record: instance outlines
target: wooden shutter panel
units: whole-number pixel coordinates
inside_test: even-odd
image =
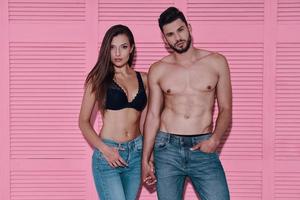
[[[47,0],[9,0],[9,20],[15,22],[19,21],[20,22],[64,22],[81,21],[85,21],[86,11],[85,0],[51,0],[53,1]]]

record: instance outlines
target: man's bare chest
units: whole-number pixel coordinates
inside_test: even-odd
[[[160,80],[160,85],[162,89],[165,93],[173,94],[178,93],[192,93],[190,94],[197,92],[209,92],[214,90],[217,84],[218,80],[218,76],[213,70],[207,69],[196,69],[190,68],[192,69],[173,68],[172,70],[168,70],[168,71],[164,73]]]

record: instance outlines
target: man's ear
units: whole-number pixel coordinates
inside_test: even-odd
[[[192,32],[192,28],[191,24],[188,24],[188,28],[189,32]]]
[[[164,42],[164,43],[168,44],[168,43],[163,33],[161,33],[161,36]]]

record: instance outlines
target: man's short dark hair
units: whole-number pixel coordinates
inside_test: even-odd
[[[158,20],[161,31],[163,31],[163,26],[172,22],[178,19],[180,19],[187,25],[188,25],[185,17],[183,13],[175,7],[169,7],[162,13],[161,14]]]

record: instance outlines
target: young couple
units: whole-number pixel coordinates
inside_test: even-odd
[[[95,148],[92,159],[92,166],[95,183],[100,200],[136,200],[141,184],[141,180],[148,186],[156,185],[158,200],[180,200],[183,196],[183,190],[186,177],[190,179],[197,193],[202,200],[229,200],[229,193],[224,171],[216,150],[231,120],[231,85],[229,69],[225,57],[217,53],[195,48],[193,44],[191,33],[191,27],[187,22],[182,12],[171,6],[159,16],[159,26],[162,32],[164,40],[174,52],[151,65],[148,75],[131,69],[135,51],[135,44],[133,34],[125,25],[113,25],[106,33],[103,39],[97,63],[86,78],[84,94],[79,119],[79,126],[86,139]],[[90,122],[91,113],[96,102],[101,112],[103,124],[99,136],[93,128]],[[218,106],[218,116],[214,130],[212,117],[215,98],[217,98]]]

